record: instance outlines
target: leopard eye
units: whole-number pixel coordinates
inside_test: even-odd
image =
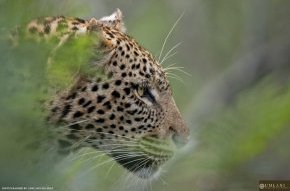
[[[139,87],[138,85],[136,92],[137,90],[137,94],[141,97],[144,97],[145,89],[145,87],[140,85]]]
[[[155,96],[152,93],[149,87],[145,85],[141,85],[137,87],[136,86],[136,91],[137,97],[143,101],[148,104],[149,101],[150,103],[150,105],[156,102]]]

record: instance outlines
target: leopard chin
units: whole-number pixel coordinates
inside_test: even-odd
[[[110,156],[123,167],[138,177],[144,179],[149,179],[153,177],[158,176],[160,168],[164,164],[173,157],[175,151],[175,147],[170,141],[166,140],[160,140],[156,138],[151,137],[147,137],[140,140],[138,145],[134,148],[123,149],[123,152],[111,152]],[[128,150],[125,153],[124,150]]]

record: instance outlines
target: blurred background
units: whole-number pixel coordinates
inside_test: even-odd
[[[0,0],[0,27],[1,32],[0,57],[0,129],[0,186],[51,186],[56,190],[85,191],[102,190],[100,191],[113,190],[208,191],[214,190],[229,191],[244,191],[258,190],[258,181],[268,179],[290,179],[290,85],[290,1],[286,0],[167,0],[150,0],[146,1],[126,0],[49,0]],[[173,65],[182,68],[186,73],[179,70],[170,71],[176,75],[170,79],[176,101],[191,130],[192,143],[188,147],[185,152],[177,156],[175,161],[166,166],[160,178],[149,182],[136,180],[117,165],[110,163],[98,167],[99,159],[89,160],[80,156],[71,156],[54,165],[54,158],[49,155],[49,149],[44,152],[37,148],[44,143],[40,140],[46,130],[42,125],[43,112],[38,109],[36,99],[45,97],[43,91],[46,51],[39,51],[41,46],[25,46],[14,51],[5,40],[7,32],[13,27],[26,22],[36,17],[56,15],[74,16],[83,18],[100,17],[111,14],[117,7],[122,10],[128,33],[149,50],[158,58],[164,40],[178,18],[183,15],[168,39],[162,57],[179,42],[180,45],[172,51],[173,55],[163,63],[164,67]]]

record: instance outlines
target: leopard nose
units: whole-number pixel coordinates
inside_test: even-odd
[[[171,110],[168,115],[168,121],[169,127],[168,129],[172,137],[173,142],[178,146],[182,146],[186,144],[189,140],[189,129],[185,123],[176,105],[175,104],[174,100],[172,100],[172,106]]]
[[[181,147],[187,144],[189,140],[189,130],[186,125],[185,125],[183,121],[182,120],[181,124],[177,125],[179,126],[177,127],[170,126],[169,129],[170,131],[172,136],[172,140],[177,147]]]
[[[173,135],[173,138],[172,138],[174,142],[177,147],[177,148],[182,147],[186,145],[188,141],[186,141],[179,136]]]

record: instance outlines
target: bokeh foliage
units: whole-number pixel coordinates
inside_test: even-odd
[[[71,39],[59,49],[55,49],[59,43],[56,38],[49,41],[41,40],[28,36],[22,28],[30,17],[37,16],[43,13],[34,10],[33,14],[21,11],[19,8],[36,9],[41,6],[42,2],[31,1],[31,4],[27,5],[27,2],[19,1],[1,1],[1,18],[13,18],[7,20],[1,19],[1,44],[0,51],[1,55],[0,60],[1,65],[0,76],[1,97],[0,101],[1,109],[1,132],[0,136],[1,142],[1,152],[0,165],[1,173],[0,182],[1,186],[52,186],[56,188],[58,184],[58,179],[54,179],[57,173],[50,173],[55,167],[53,164],[57,161],[59,157],[56,152],[55,135],[51,127],[45,123],[46,113],[45,106],[55,93],[61,91],[68,89],[79,74],[93,76],[97,76],[99,72],[94,68],[92,59],[96,60],[100,59],[101,55],[97,48],[99,40],[97,33],[88,36]],[[47,8],[48,13],[53,8]],[[91,51],[93,48],[95,52]]]
[[[86,18],[94,16],[99,17],[109,14],[118,7],[123,11],[129,34],[131,34],[157,57],[165,36],[176,19],[185,10],[184,17],[174,31],[166,46],[167,51],[176,43],[183,41],[176,57],[167,61],[164,66],[177,62],[177,66],[183,66],[190,77],[176,71],[176,75],[181,75],[184,82],[170,78],[175,97],[190,126],[195,146],[187,150],[185,155],[166,167],[167,173],[161,176],[163,180],[152,181],[152,190],[257,190],[259,179],[289,179],[290,173],[289,134],[290,104],[289,75],[289,36],[290,32],[289,17],[290,3],[286,0],[246,0],[242,1],[220,0],[188,1],[184,0],[138,1],[89,1],[67,0],[63,1],[25,0],[0,0],[0,24],[1,28],[0,53],[0,128],[0,185],[51,185],[57,190],[128,190],[126,183],[133,190],[150,189],[150,184],[144,185],[129,176],[126,181],[127,175],[123,169],[112,163],[107,163],[103,166],[97,166],[109,158],[94,158],[97,154],[88,148],[89,155],[73,155],[57,162],[57,156],[53,154],[54,144],[50,140],[52,136],[44,122],[45,112],[40,107],[50,94],[70,83],[78,72],[92,72],[92,76],[98,72],[88,70],[86,63],[91,63],[91,57],[98,56],[86,51],[92,41],[88,38],[71,42],[75,46],[65,45],[54,57],[54,61],[59,64],[47,69],[47,60],[55,43],[37,43],[24,40],[19,47],[12,46],[7,36],[11,29],[36,17],[50,15],[66,15]],[[242,59],[248,55],[251,59]]]

